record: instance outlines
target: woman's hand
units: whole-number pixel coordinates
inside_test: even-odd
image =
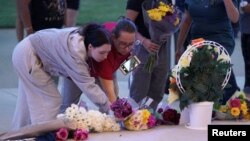
[[[159,45],[154,43],[150,40],[148,39],[144,39],[142,42],[142,44],[148,52],[153,53],[159,52],[158,51],[160,47]]]

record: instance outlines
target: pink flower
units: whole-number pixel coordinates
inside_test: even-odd
[[[74,133],[74,140],[78,141],[82,141],[88,138],[88,132],[85,130],[81,129],[77,129]]]
[[[241,107],[241,104],[240,99],[236,98],[232,99],[229,101],[229,103],[230,108],[236,107],[239,108]]]
[[[56,133],[56,140],[59,141],[65,141],[68,137],[68,130],[65,128],[60,128]]]
[[[151,128],[155,126],[156,124],[156,118],[151,114],[148,120],[148,123],[147,124],[149,128]]]

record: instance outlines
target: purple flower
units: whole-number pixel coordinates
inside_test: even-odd
[[[115,117],[119,119],[123,119],[130,115],[132,112],[132,107],[128,101],[124,98],[123,99],[119,99],[117,100],[113,103],[112,103],[110,107],[111,109],[114,113]]]
[[[59,141],[65,141],[68,137],[68,130],[65,128],[60,128],[56,133],[56,140]]]
[[[148,128],[151,128],[155,126],[156,124],[156,118],[151,114],[148,120],[148,124],[147,122]]]

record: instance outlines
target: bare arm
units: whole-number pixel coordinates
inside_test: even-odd
[[[235,23],[238,22],[239,18],[239,13],[238,9],[237,9],[232,1],[233,0],[223,0],[224,2],[224,4],[226,8],[227,14],[229,18],[231,21],[231,22]]]
[[[146,39],[148,38],[142,36],[139,32],[137,32],[136,37],[137,39],[141,41],[142,44],[148,52],[156,52],[158,51],[160,46],[154,43],[149,39]],[[135,21],[135,20],[137,17],[139,13],[136,11],[127,9],[126,14],[127,17],[133,21]]]
[[[31,20],[29,8],[29,5],[31,0],[18,0],[16,1],[17,3],[17,11],[20,15],[20,18],[23,24],[24,29],[25,28],[27,35],[31,34],[32,32],[33,34],[33,30]]]
[[[183,48],[184,43],[188,33],[191,25],[192,23],[192,19],[188,11],[185,11],[184,16],[184,20],[182,25],[181,25],[177,41],[176,57],[177,62],[181,54],[181,52]]]
[[[101,87],[106,94],[110,102],[113,103],[115,100],[116,102],[117,96],[115,92],[115,84],[113,80],[110,80],[104,79],[100,77],[99,78],[99,79]]]

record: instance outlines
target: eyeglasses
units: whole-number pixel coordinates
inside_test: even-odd
[[[126,49],[127,48],[132,49],[135,43],[136,42],[132,42],[128,43],[123,41],[121,41],[117,39],[118,45],[122,47],[122,49]]]

